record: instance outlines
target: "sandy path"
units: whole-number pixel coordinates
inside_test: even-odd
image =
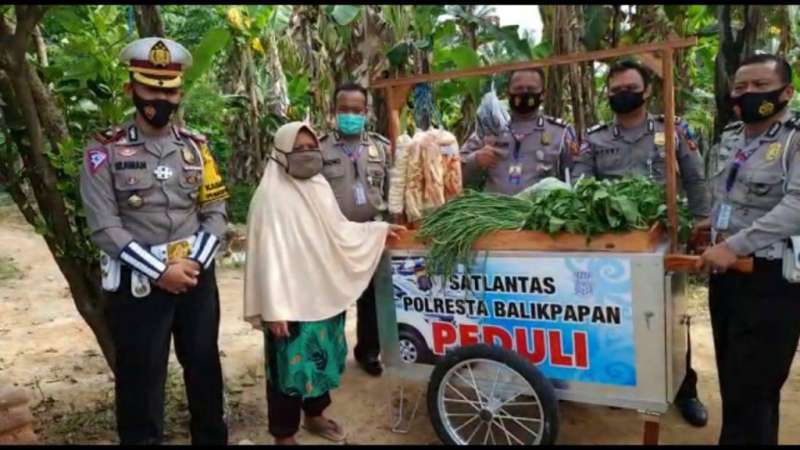
[[[10,208],[1,208],[0,215],[0,256],[11,257],[21,277],[0,282],[0,377],[33,389],[39,436],[49,443],[116,443],[112,408],[112,381],[92,334],[77,313],[62,277],[41,239]],[[246,439],[256,443],[271,443],[267,433],[261,336],[240,320],[243,276],[240,270],[224,269],[217,272],[223,308],[220,345],[231,411],[231,443]],[[437,442],[423,406],[407,435],[391,433],[390,395],[394,387],[385,379],[369,377],[357,368],[351,355],[342,387],[333,394],[334,402],[329,412],[347,425],[352,443],[406,443],[425,444]],[[694,365],[699,374],[701,399],[710,407],[709,425],[698,430],[683,422],[674,409],[661,418],[661,442],[671,444],[712,444],[716,442],[720,423],[720,408],[708,312],[705,306],[705,290],[697,289],[692,301],[693,323]],[[562,402],[560,444],[635,444],[641,440],[641,423],[636,412]],[[796,358],[793,372],[783,391],[780,443],[800,444],[800,358]],[[187,443],[186,414],[179,408],[168,422],[168,439],[174,443]],[[173,354],[170,364],[176,375],[173,402],[182,402],[180,371]],[[347,328],[350,345],[355,341],[355,311],[349,311]],[[302,432],[297,438],[303,443],[322,443],[326,442]]]

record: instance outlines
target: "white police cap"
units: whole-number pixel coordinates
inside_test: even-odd
[[[149,37],[136,40],[127,45],[120,53],[119,58],[122,63],[128,65],[128,69],[133,75],[134,81],[150,86],[160,88],[172,88],[179,87],[182,83],[182,73],[192,65],[192,57],[190,52],[180,44],[169,39],[157,37]]]

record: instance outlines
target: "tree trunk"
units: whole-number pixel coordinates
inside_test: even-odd
[[[134,11],[135,19],[137,28],[140,38],[151,37],[165,37],[165,31],[163,22],[160,15],[159,10],[157,5],[134,5]]]
[[[104,298],[99,287],[99,271],[96,263],[92,264],[83,235],[85,228],[73,222],[65,198],[58,189],[58,173],[45,155],[49,151],[58,152],[57,144],[68,138],[63,114],[26,58],[27,46],[33,36],[33,30],[44,13],[44,9],[16,6],[17,24],[15,32],[5,19],[0,19],[0,36],[4,39],[0,52],[0,66],[4,73],[0,78],[0,96],[3,100],[2,111],[7,133],[17,150],[23,166],[21,173],[12,173],[13,164],[3,163],[0,176],[8,186],[13,199],[28,222],[38,229],[44,229],[43,237],[51,253],[67,281],[77,308],[93,331],[110,367],[114,369],[114,354],[110,334],[103,314]]]
[[[34,36],[36,44],[37,54],[40,63],[42,67],[48,67],[49,65],[46,48],[45,42],[42,35],[41,30],[41,25],[37,25],[34,29]]]
[[[724,127],[730,122],[736,120],[735,116],[730,105],[730,95],[731,79],[742,60],[754,51],[758,34],[758,25],[760,17],[760,6],[743,5],[744,28],[738,33],[734,33],[732,25],[732,5],[726,4],[717,6],[717,13],[719,28],[719,49],[715,61],[715,100],[717,113],[715,117],[713,143],[718,142]]]

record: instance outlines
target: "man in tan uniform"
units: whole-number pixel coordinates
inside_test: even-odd
[[[170,338],[174,337],[177,357],[183,368],[191,417],[192,444],[227,444],[227,429],[223,412],[223,383],[217,343],[220,311],[214,268],[214,257],[226,227],[225,199],[227,194],[205,138],[172,124],[171,120],[181,98],[181,74],[191,63],[191,54],[177,42],[161,38],[145,38],[133,42],[123,49],[119,57],[129,68],[131,81],[124,87],[138,109],[134,119],[100,134],[88,145],[80,179],[80,190],[93,243],[101,250],[102,284],[108,298],[107,318],[116,352],[115,394],[118,435],[122,444],[158,444],[163,438],[164,387],[170,350]]]
[[[791,114],[787,106],[795,93],[791,67],[784,58],[761,53],[744,60],[734,75],[731,97],[734,111],[742,120],[726,127],[712,168],[713,206],[711,217],[704,225],[710,229],[714,245],[703,252],[703,264],[713,270],[709,282],[709,305],[722,403],[722,425],[719,444],[772,445],[778,444],[781,389],[789,374],[800,337],[800,284],[788,281],[784,274],[785,266],[799,268],[797,246],[790,246],[789,238],[800,236],[800,116]],[[753,257],[754,271],[748,274],[725,271],[740,257]]]
[[[615,114],[615,122],[593,126],[585,134],[579,156],[575,161],[573,181],[582,176],[609,179],[630,176],[646,176],[662,184],[666,182],[665,124],[663,116],[653,116],[646,111],[646,100],[651,95],[650,73],[636,62],[623,60],[610,67],[607,81],[610,105]],[[707,219],[709,212],[709,198],[703,170],[703,162],[686,121],[676,118],[676,134],[670,138],[675,141],[678,167],[682,189],[687,193],[689,210],[697,220]],[[697,394],[697,375],[691,365],[691,342],[686,356],[687,371],[675,401],[685,420],[693,425],[701,427],[707,424],[707,411]]]
[[[320,137],[320,147],[323,157],[323,175],[330,183],[343,214],[351,221],[362,222],[387,219],[388,176],[390,165],[389,141],[376,133],[366,131],[367,91],[360,84],[348,83],[337,87],[334,93],[334,103],[337,125],[336,130]],[[374,376],[382,375],[382,367],[379,357],[379,343],[373,281],[357,301],[357,341],[354,351],[354,356],[364,370]]]
[[[573,127],[561,120],[541,113],[540,108],[543,99],[544,85],[544,72],[539,68],[513,71],[510,75],[508,92],[511,117],[508,129],[501,132],[499,136],[487,136],[482,139],[477,132],[470,136],[461,148],[463,184],[472,184],[484,173],[487,177],[485,191],[513,195],[547,177],[554,177],[564,180],[572,164],[572,157],[577,154],[579,147]]]

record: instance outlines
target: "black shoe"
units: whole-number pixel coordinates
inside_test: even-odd
[[[383,372],[383,368],[382,364],[377,356],[357,360],[360,366],[364,371],[373,376],[377,377],[381,376]]]
[[[676,401],[676,404],[685,420],[692,425],[698,427],[703,427],[707,424],[708,416],[707,410],[697,397]]]

